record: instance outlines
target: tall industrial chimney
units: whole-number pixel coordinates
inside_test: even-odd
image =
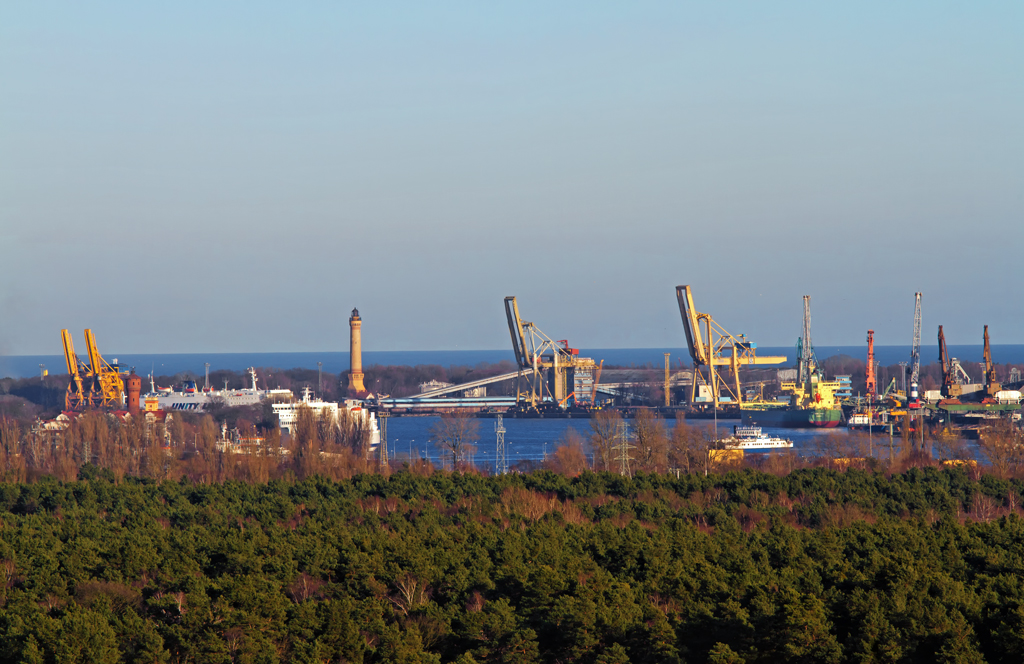
[[[361,351],[361,319],[357,308],[353,308],[350,320],[350,371],[349,376],[348,389],[357,393],[362,393],[366,391],[363,382],[364,375],[362,370]]]

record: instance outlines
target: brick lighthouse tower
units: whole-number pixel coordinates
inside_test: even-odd
[[[348,389],[357,393],[362,393],[366,392],[363,382],[364,375],[362,370],[361,351],[361,319],[357,308],[353,308],[351,316],[349,320],[350,324],[350,371],[349,376]]]

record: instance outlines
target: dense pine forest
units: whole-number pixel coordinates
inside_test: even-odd
[[[91,412],[72,417],[55,429],[43,424],[22,397],[7,397],[0,426],[0,662],[463,662],[1024,662],[1024,480],[1022,431],[1006,422],[972,446],[936,430],[894,440],[855,434],[822,436],[804,452],[715,461],[706,429],[641,410],[632,418],[631,477],[615,473],[620,414],[607,410],[591,419],[582,434],[571,428],[542,467],[486,478],[465,453],[477,436],[475,419],[451,415],[440,418],[431,441],[454,472],[400,458],[383,467],[368,446],[368,431],[352,418],[330,422],[303,409],[292,436],[282,436],[269,405],[212,409],[206,413],[177,413],[166,419]]]
[[[112,471],[85,464],[77,480],[0,483],[0,660],[16,662],[1019,662],[1024,656],[1024,529],[1020,503],[1024,483],[958,469],[914,468],[890,475],[860,470],[800,469],[782,476],[747,469],[721,474],[638,474],[633,478],[587,471],[573,478],[546,471],[486,478],[471,472],[362,474],[337,482],[315,475],[301,481],[198,483],[113,476]]]

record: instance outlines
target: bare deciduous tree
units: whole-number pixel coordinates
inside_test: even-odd
[[[673,429],[668,453],[670,466],[684,473],[704,473],[710,470],[709,450],[711,446],[710,442],[701,430],[689,425],[684,421],[678,421]]]
[[[618,411],[610,410],[603,410],[595,413],[591,420],[591,427],[592,431],[590,439],[592,449],[594,453],[594,470],[613,470],[613,461],[615,457],[614,447],[616,446],[619,433],[619,429],[622,418]]]
[[[633,427],[636,437],[635,462],[638,470],[657,473],[666,471],[668,463],[668,442],[662,420],[650,410],[643,409],[638,411],[633,423]]]
[[[1019,430],[1007,421],[1000,421],[997,425],[982,433],[979,442],[979,447],[989,461],[995,474],[1002,478],[1008,477],[1016,472],[1024,458],[1024,438]]]
[[[454,470],[466,464],[470,454],[476,449],[473,443],[478,437],[478,424],[469,414],[462,411],[442,414],[438,422],[429,427],[432,441],[441,451],[443,456],[449,456]]]
[[[551,457],[545,465],[553,471],[573,478],[586,470],[589,466],[584,446],[584,440],[574,428],[569,428],[565,432],[560,443]]]

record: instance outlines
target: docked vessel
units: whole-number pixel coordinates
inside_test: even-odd
[[[761,401],[748,402],[741,405],[742,420],[745,425],[753,425],[792,428],[834,428],[844,419],[837,394],[849,386],[836,380],[830,381],[825,380],[817,362],[810,339],[810,296],[804,296],[804,332],[798,343],[798,357],[797,380],[780,382],[780,392],[789,397],[788,403],[769,403]]]
[[[876,417],[870,412],[856,412],[849,415],[846,424],[847,428],[851,430],[867,430],[873,428],[882,428],[885,424],[882,420]]]
[[[784,428],[832,428],[838,426],[842,420],[842,411],[838,408],[830,408],[779,406],[764,406],[755,402],[742,405],[742,422],[746,425],[751,425]]]
[[[187,381],[178,389],[157,387],[150,375],[151,391],[142,397],[145,410],[150,411],[162,410],[191,411],[204,411],[213,403],[221,403],[230,407],[255,405],[268,398],[291,400],[295,397],[289,389],[258,390],[257,385],[258,379],[254,368],[248,368],[252,386],[248,388],[218,390],[198,388],[194,380]]]
[[[340,404],[333,402],[325,402],[318,398],[314,398],[309,388],[304,388],[301,400],[284,403],[275,403],[272,407],[278,418],[281,429],[289,434],[293,434],[299,415],[300,409],[309,408],[318,419],[326,417],[334,424],[338,424],[341,417],[347,417],[357,425],[368,432],[368,453],[377,450],[380,444],[380,432],[375,414],[365,407],[361,401],[355,400],[346,400]]]
[[[761,427],[751,426],[733,426],[733,435],[721,441],[725,450],[764,451],[774,449],[785,449],[792,448],[794,444],[791,440],[768,435],[762,432]]]

